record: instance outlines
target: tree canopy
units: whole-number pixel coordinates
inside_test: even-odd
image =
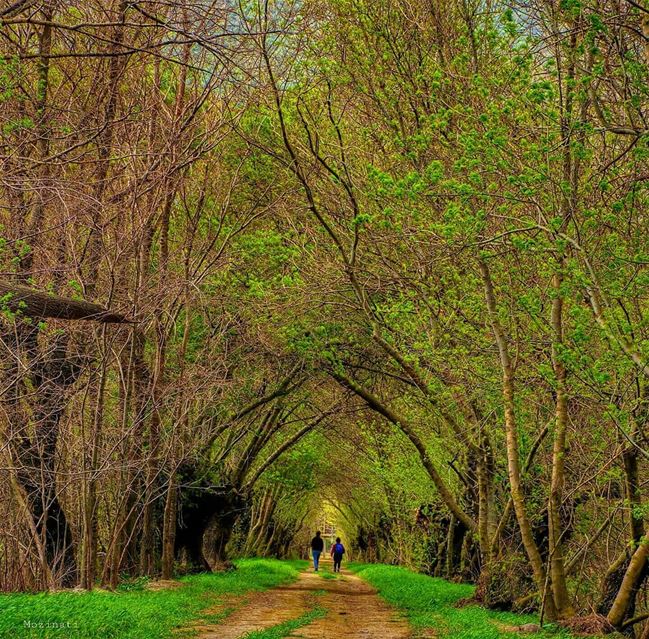
[[[1,320],[0,517],[0,589],[31,590],[70,586],[117,585],[121,575],[163,575],[225,567],[233,556],[300,554],[320,521],[341,529],[359,556],[477,583],[477,601],[498,609],[532,609],[576,627],[649,632],[645,600],[649,545],[646,474],[649,455],[649,82],[649,5],[629,0],[371,0],[259,0],[240,2],[0,1],[0,286]]]

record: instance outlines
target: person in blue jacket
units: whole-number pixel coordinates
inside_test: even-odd
[[[321,531],[317,531],[315,536],[311,542],[311,546],[314,568],[317,573],[319,569],[319,562],[320,556],[324,549],[324,541],[321,536]]]
[[[342,543],[340,537],[336,538],[336,543],[332,545],[331,550],[331,555],[333,559],[334,565],[334,572],[340,572],[341,564],[343,556],[345,553],[345,549]]]

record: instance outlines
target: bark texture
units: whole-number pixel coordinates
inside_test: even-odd
[[[0,280],[0,297],[2,308],[15,313],[19,312],[27,317],[48,318],[71,320],[87,320],[108,323],[130,323],[124,314],[109,310],[101,305],[46,293],[24,286]]]

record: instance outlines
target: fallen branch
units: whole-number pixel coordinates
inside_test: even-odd
[[[105,323],[132,323],[122,314],[111,311],[98,304],[73,299],[50,294],[17,284],[0,281],[0,310],[8,310],[15,313],[19,312],[27,317],[44,318],[53,318],[71,320],[87,320]]]

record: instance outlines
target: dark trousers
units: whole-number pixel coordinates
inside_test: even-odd
[[[342,559],[342,554],[334,553],[333,556],[334,568],[334,572],[339,572],[340,570]]]

